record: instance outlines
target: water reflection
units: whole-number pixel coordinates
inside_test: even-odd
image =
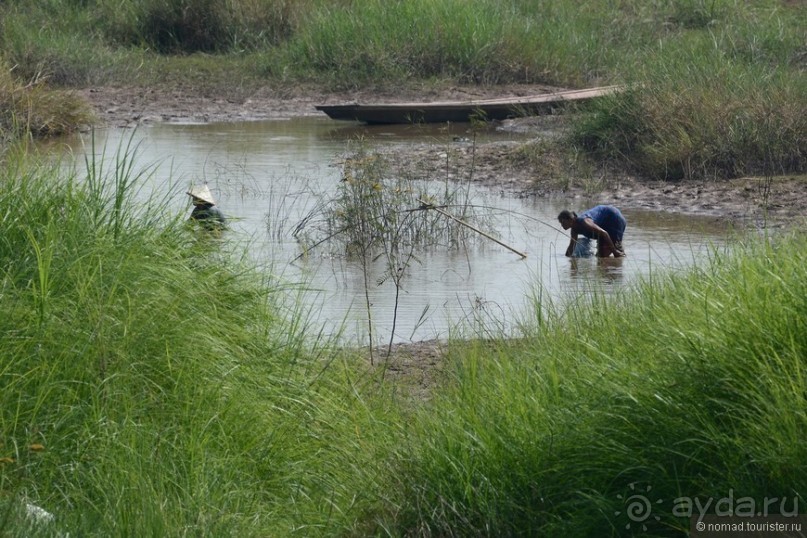
[[[464,250],[436,249],[418,252],[397,290],[389,278],[381,285],[386,268],[382,259],[373,260],[366,279],[361,264],[325,244],[300,257],[305,242],[297,224],[311,218],[318,206],[335,195],[340,179],[340,164],[346,152],[361,144],[452,143],[455,136],[467,136],[467,126],[343,126],[325,118],[308,117],[289,120],[195,125],[157,124],[136,130],[114,129],[97,133],[95,148],[86,137],[68,140],[69,149],[81,163],[85,154],[92,152],[114,159],[115,150],[131,138],[138,148],[137,166],[154,168],[141,195],[170,196],[170,210],[180,213],[191,212],[185,191],[189,185],[207,181],[232,227],[223,240],[232,245],[247,245],[249,255],[269,273],[286,284],[294,301],[299,297],[309,305],[313,321],[327,333],[343,330],[346,340],[363,341],[367,336],[368,317],[372,319],[374,333],[381,342],[391,337],[398,342],[448,337],[460,323],[474,331],[513,330],[538,287],[542,296],[558,304],[571,295],[588,292],[596,285],[608,292],[619,289],[650,272],[686,266],[706,254],[713,245],[723,244],[723,233],[711,220],[628,210],[623,211],[628,222],[624,243],[628,256],[620,259],[570,259],[563,256],[569,237],[556,227],[556,216],[561,209],[583,210],[597,201],[522,198],[468,186],[467,197],[473,205],[486,207],[490,218],[486,232],[492,233],[514,248],[527,253],[526,260],[483,238]],[[486,130],[475,135],[492,139],[512,136]]]
[[[585,280],[586,281],[599,281],[606,284],[618,284],[624,280],[624,270],[625,257],[615,258],[611,257],[607,258],[586,257],[588,258],[567,258],[569,265],[569,276],[571,281]]]

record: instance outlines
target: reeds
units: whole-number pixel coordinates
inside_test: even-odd
[[[307,218],[306,227],[298,229],[298,233],[307,233],[310,241],[331,238],[330,247],[348,256],[362,245],[369,245],[383,250],[383,245],[395,245],[393,250],[405,250],[416,248],[422,251],[434,248],[460,248],[476,238],[465,228],[424,207],[422,201],[449,208],[474,222],[485,222],[486,215],[472,207],[467,184],[453,182],[447,179],[432,178],[439,181],[418,181],[390,170],[387,156],[362,148],[345,161],[342,178],[335,196],[329,200],[323,200],[318,206],[319,218]]]
[[[392,3],[375,0],[366,0],[351,5],[323,4],[289,41],[281,52],[292,69],[306,69],[326,76],[331,72],[330,82],[337,87],[362,85],[375,80],[388,81],[416,77],[421,79],[448,78],[468,83],[493,84],[511,82],[541,82],[561,84],[582,84],[597,72],[597,64],[608,53],[597,32],[589,31],[595,19],[557,4],[543,11],[540,7],[519,9],[511,3],[418,0],[411,2]]]
[[[207,59],[209,63],[230,62],[251,52],[264,56],[264,68],[280,78],[313,77],[343,87],[396,82],[402,77],[451,79],[475,83],[531,82],[573,86],[611,82],[622,83],[631,66],[644,64],[648,53],[660,45],[674,48],[687,42],[714,41],[726,53],[723,62],[797,66],[803,59],[803,10],[773,0],[748,4],[732,0],[627,2],[587,1],[583,10],[577,5],[546,1],[468,2],[457,0],[415,0],[408,2],[317,0],[294,1],[238,0],[115,2],[96,0],[91,8],[86,3],[55,0],[44,2],[22,2],[15,0],[4,5],[3,50],[8,61],[17,66],[23,79],[39,72],[68,84],[96,81],[114,71],[125,77],[130,73],[111,64],[112,57],[148,72],[143,49],[167,53],[215,52],[237,57]],[[58,13],[60,25],[47,23]]]

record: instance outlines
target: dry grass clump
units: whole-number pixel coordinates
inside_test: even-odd
[[[614,159],[627,163],[644,176],[665,179],[706,179],[738,177],[744,175],[772,175],[803,172],[807,167],[807,109],[802,98],[805,86],[803,77],[772,74],[766,79],[760,74],[748,71],[731,77],[709,71],[706,65],[670,76],[661,75],[619,96],[598,103],[595,113],[579,122],[575,140],[599,158]],[[690,74],[690,83],[685,87],[675,81]]]
[[[28,135],[37,138],[60,135],[73,132],[90,123],[92,119],[92,111],[87,103],[72,92],[52,89],[47,86],[45,79],[37,78],[26,84],[21,83],[15,79],[12,68],[0,60],[0,139],[8,140]]]

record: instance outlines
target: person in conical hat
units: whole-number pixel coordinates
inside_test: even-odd
[[[187,193],[188,195],[197,200],[208,203],[212,205],[216,204],[215,198],[213,196],[207,184],[200,186],[193,186]]]
[[[191,196],[194,207],[188,220],[199,222],[209,229],[223,229],[226,224],[226,220],[222,212],[216,206],[216,202],[207,184],[193,187],[186,193]]]

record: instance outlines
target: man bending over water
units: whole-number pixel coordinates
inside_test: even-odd
[[[566,252],[567,257],[572,256],[579,236],[597,240],[597,257],[607,257],[612,254],[616,257],[626,256],[622,244],[623,235],[626,227],[626,220],[616,207],[608,205],[598,205],[585,211],[579,216],[574,212],[567,210],[562,211],[557,217],[564,230],[571,230],[571,240]]]

